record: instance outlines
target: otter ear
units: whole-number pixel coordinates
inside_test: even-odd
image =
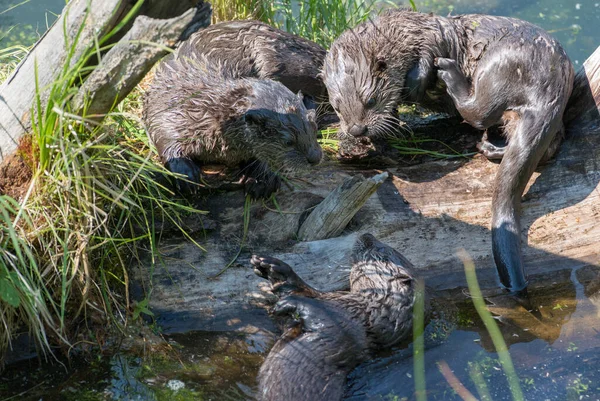
[[[322,71],[320,72],[316,75],[316,78],[321,81],[324,81],[324,75]]]
[[[307,110],[315,109],[318,107],[317,106],[312,97],[313,96],[304,96],[300,90],[297,95],[298,98],[303,104]]]
[[[384,57],[382,56],[378,56],[375,61],[375,71],[378,72],[382,72],[386,70],[387,68],[387,63]]]
[[[317,129],[316,116],[316,111],[315,109],[311,109],[309,110],[308,110],[306,115],[307,117],[307,119],[315,129],[315,130]]]
[[[265,114],[262,111],[254,109],[252,109],[247,111],[244,115],[244,121],[248,124],[261,125],[265,122],[266,118]]]

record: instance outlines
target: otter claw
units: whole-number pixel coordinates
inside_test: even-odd
[[[287,298],[285,298],[276,303],[276,304],[273,308],[273,313],[280,316],[285,315],[289,315],[294,314],[297,310],[297,304],[291,300]]]
[[[243,179],[245,190],[245,194],[249,195],[252,199],[267,199],[280,188],[281,184],[281,180],[278,176],[274,175],[272,177],[268,177],[263,180],[259,180],[253,177],[246,177]]]
[[[254,273],[263,278],[270,280],[273,284],[283,282],[288,280],[288,278],[295,275],[292,268],[284,262],[276,258],[270,257],[261,257],[254,254],[251,259],[251,263],[254,267]]]

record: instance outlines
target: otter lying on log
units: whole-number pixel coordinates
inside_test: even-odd
[[[321,292],[309,286],[297,275],[290,266],[275,258],[253,256],[251,260],[255,273],[271,282],[273,292],[281,298],[274,308],[275,315],[292,317],[282,336],[274,346],[260,369],[258,399],[263,401],[294,400],[328,401],[339,400],[343,397],[347,374],[360,363],[367,360],[371,351],[379,348],[392,346],[409,337],[412,329],[412,311],[416,295],[416,276],[412,264],[398,252],[377,240],[371,234],[365,234],[358,238],[353,250],[349,292]]]
[[[241,76],[279,81],[294,93],[301,91],[304,95],[308,95],[305,99],[308,108],[314,108],[313,100],[326,101],[327,97],[325,87],[322,81],[318,76],[326,54],[325,49],[316,43],[270,26],[260,21],[229,21],[212,25],[195,33],[181,45],[178,52],[181,57],[189,57],[194,55],[203,54],[211,61],[219,61],[236,65]]]
[[[523,191],[539,162],[550,158],[558,148],[564,132],[563,115],[573,87],[573,67],[563,48],[547,33],[532,24],[517,19],[482,15],[466,15],[446,18],[409,11],[392,11],[343,33],[332,45],[324,63],[323,76],[331,103],[340,118],[342,130],[349,135],[374,137],[392,134],[398,125],[397,107],[403,103],[418,103],[432,110],[458,114],[474,127],[483,130],[495,125],[502,125],[507,145],[501,148],[488,142],[485,136],[478,147],[488,159],[503,159],[496,177],[492,205],[492,251],[501,283],[511,292],[526,298],[527,281],[521,253],[519,208]]]
[[[153,81],[144,98],[144,119],[149,135],[156,147],[163,163],[171,171],[186,176],[188,180],[177,180],[176,186],[183,192],[192,192],[202,176],[197,162],[225,164],[231,166],[242,164],[243,181],[247,192],[253,198],[268,197],[281,186],[279,174],[291,174],[321,161],[322,152],[317,140],[317,129],[314,110],[306,110],[302,94],[295,95],[281,83],[266,79],[243,78],[243,73],[236,64],[208,60],[204,55],[190,52],[185,55],[176,52],[160,64]]]

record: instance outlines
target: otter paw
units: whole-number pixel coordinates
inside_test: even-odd
[[[250,196],[253,199],[267,199],[281,187],[281,179],[277,175],[273,174],[272,175],[268,175],[263,178],[245,177],[243,181],[244,183],[245,194]]]
[[[455,60],[447,58],[435,58],[434,61],[434,66],[438,67],[441,70],[453,70],[458,71],[458,68]]]
[[[251,259],[251,263],[254,268],[255,274],[272,282],[273,284],[287,281],[291,276],[295,277],[295,274],[292,268],[284,262],[276,258],[268,257],[261,257],[254,254]]]
[[[298,306],[296,300],[292,297],[286,297],[276,303],[272,310],[274,314],[279,316],[292,315],[296,314]]]
[[[477,143],[477,149],[489,160],[501,160],[504,155],[506,150],[506,146],[499,147],[495,145],[490,142],[484,137],[481,142]]]
[[[184,194],[189,194],[194,193],[197,191],[201,176],[201,171],[198,165],[193,160],[186,158],[174,158],[165,163],[165,167],[170,171],[174,173],[183,175],[188,178],[175,178],[174,186],[177,191]]]

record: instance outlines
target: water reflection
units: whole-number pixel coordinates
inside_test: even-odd
[[[554,272],[544,277],[536,277],[535,287],[530,287],[532,302],[540,307],[541,317],[537,319],[503,294],[486,295],[490,311],[498,317],[498,323],[510,351],[526,400],[597,399],[600,394],[600,372],[597,368],[600,357],[600,324],[598,304],[600,297],[600,267],[587,266],[574,271],[569,270]],[[454,322],[457,328],[442,342],[437,342],[425,350],[427,388],[429,399],[446,400],[460,400],[440,373],[439,362],[445,361],[465,387],[480,399],[486,399],[486,387],[492,400],[512,400],[507,381],[499,363],[490,338],[463,291],[449,291],[436,301],[438,305],[443,305],[441,316]],[[359,367],[352,375],[348,400],[391,400],[414,399],[412,351],[410,347]]]

